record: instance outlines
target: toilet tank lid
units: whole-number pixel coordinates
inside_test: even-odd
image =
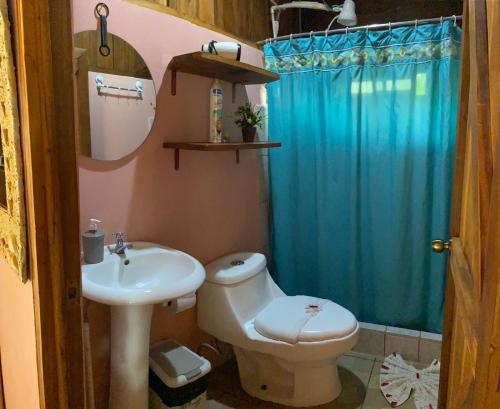
[[[224,285],[229,285],[241,282],[255,275],[263,270],[266,266],[266,257],[261,253],[241,252],[227,255],[211,262],[205,266],[206,274],[206,280],[212,283]]]

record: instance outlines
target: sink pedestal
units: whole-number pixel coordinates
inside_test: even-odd
[[[110,390],[109,409],[148,409],[148,403],[149,351],[150,333],[153,305],[129,305],[111,306],[111,345]]]

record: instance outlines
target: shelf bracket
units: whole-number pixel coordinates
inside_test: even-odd
[[[174,152],[174,157],[175,169],[176,171],[179,170],[180,164],[180,151],[177,147]]]
[[[237,150],[239,149],[235,150],[236,158],[236,163],[238,164],[240,163],[240,159],[239,150]]]
[[[176,71],[175,69],[171,71],[171,95],[174,96],[176,95],[176,85],[177,69]]]

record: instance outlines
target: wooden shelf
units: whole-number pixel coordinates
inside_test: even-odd
[[[261,149],[281,147],[281,142],[263,141],[259,141],[257,142],[238,142],[220,143],[198,142],[164,142],[163,147],[167,149],[174,149],[175,169],[178,170],[180,163],[180,150],[215,151],[235,151],[236,155],[236,162],[239,163],[239,150]]]
[[[206,77],[215,78],[235,84],[241,84],[248,85],[269,83],[277,80],[280,78],[279,74],[248,64],[239,61],[231,60],[212,54],[200,52],[195,52],[187,54],[176,56],[169,62],[168,69],[172,70],[171,83],[171,91],[172,95],[176,95],[176,75],[177,71]]]

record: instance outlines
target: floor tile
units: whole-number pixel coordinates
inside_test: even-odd
[[[338,359],[338,368],[343,387],[342,393],[334,402],[310,409],[389,409],[390,405],[383,396],[379,388],[380,366],[385,357],[378,357],[351,351]],[[209,380],[208,398],[217,401],[210,404],[209,409],[283,409],[287,407],[252,398],[243,391],[240,385],[236,361],[232,360],[223,366],[214,370]],[[409,400],[402,405],[400,409],[415,409],[412,395]],[[408,363],[420,369],[426,366],[425,364],[410,362]]]
[[[406,336],[402,335],[392,334],[388,332],[385,337],[385,355],[395,352],[399,353],[403,358],[407,360],[418,361],[419,337]]]
[[[389,334],[393,334],[410,337],[419,338],[420,336],[420,331],[413,330],[409,329],[396,327],[388,326],[387,327],[386,332]]]
[[[441,350],[442,346],[441,342],[434,341],[425,339],[420,339],[419,350],[419,362],[429,365],[434,359],[441,360]]]
[[[382,355],[380,355],[380,356],[367,353],[354,350],[352,350],[344,354],[344,356],[352,356],[358,358],[370,360],[376,360],[378,359],[383,361],[386,358]]]
[[[207,402],[207,409],[234,409],[227,406],[213,400],[211,400]]]
[[[385,325],[373,324],[371,323],[359,322],[360,328],[367,329],[374,331],[382,332],[386,332],[387,326]]]
[[[442,334],[434,333],[430,333],[421,331],[421,338],[424,339],[433,341],[442,342]]]
[[[343,356],[338,359],[338,368],[343,388],[341,395],[332,403],[316,407],[314,409],[361,409],[365,397],[366,391],[375,360],[374,357],[367,357]],[[217,369],[211,374],[209,381],[208,395],[210,399],[234,409],[281,409],[286,407],[284,406],[259,400],[251,397],[244,392],[240,385],[238,372],[236,362],[233,360]]]
[[[354,350],[365,353],[377,355],[377,354],[382,355],[384,354],[385,342],[385,337],[386,335],[384,326],[384,330],[382,331],[377,330],[368,328],[361,328],[359,332],[359,338],[357,343],[354,348]]]

